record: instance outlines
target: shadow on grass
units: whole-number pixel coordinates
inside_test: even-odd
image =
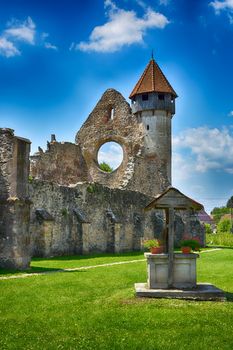
[[[52,273],[52,271],[56,272],[60,270],[60,269],[53,268],[39,267],[31,267],[31,268],[24,270],[5,269],[0,269],[0,276],[9,275],[26,274],[30,274],[37,273],[42,272],[40,273],[51,271]]]
[[[77,255],[61,256],[57,256],[45,258],[34,257],[31,261],[35,264],[37,262],[42,262],[51,261],[80,261],[90,259],[101,258],[132,257],[138,257],[142,256],[143,252],[139,251],[135,252],[117,253],[99,253],[88,255]],[[0,276],[11,275],[40,273],[49,272],[76,272],[70,268],[71,270],[70,271],[64,270],[69,268],[69,267],[65,268],[65,269],[62,268],[45,267],[35,266],[31,266],[29,269],[25,270],[3,269],[0,268]]]
[[[86,270],[82,270],[77,268],[77,270],[67,269],[68,270],[64,269],[49,268],[39,267],[31,267],[30,269],[24,270],[14,270],[0,269],[0,277],[8,277],[20,275],[26,275],[31,274],[29,275],[37,274],[62,273],[60,272],[66,273],[85,272],[86,272]]]
[[[233,293],[228,292],[224,292],[226,297],[227,301],[232,302],[233,302]]]
[[[119,253],[99,253],[88,255],[77,255],[61,256],[57,256],[45,258],[41,258],[37,257],[32,258],[32,260],[33,262],[51,260],[61,261],[80,260],[93,259],[97,258],[114,257],[135,257],[140,256],[144,253],[141,251],[137,252],[133,252]]]

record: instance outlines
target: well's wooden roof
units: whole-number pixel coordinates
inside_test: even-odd
[[[160,209],[173,208],[179,210],[193,209],[198,210],[202,210],[204,209],[203,205],[190,198],[186,196],[177,189],[173,187],[168,187],[164,192],[156,196],[156,198],[148,205],[147,205],[145,209],[146,211],[155,208]]]
[[[144,93],[155,92],[166,93],[170,93],[175,97],[177,97],[177,95],[158,65],[155,61],[154,59],[151,59],[139,80],[135,86],[129,97],[129,98],[133,98],[135,95]]]

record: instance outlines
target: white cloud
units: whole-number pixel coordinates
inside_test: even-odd
[[[7,58],[15,56],[21,54],[19,50],[15,47],[13,43],[9,41],[4,37],[0,37],[0,55],[7,57]]]
[[[183,156],[184,160],[190,165],[187,165],[186,171],[199,172],[203,173],[209,170],[221,170],[227,173],[233,173],[233,134],[230,129],[224,128],[220,129],[216,128],[199,127],[199,128],[188,129],[179,135],[173,138],[174,152],[184,151],[188,151],[190,152],[189,156],[192,156],[192,160],[187,162],[186,155]],[[179,169],[179,164],[174,167]],[[180,168],[183,167],[181,163]]]
[[[185,157],[181,154],[175,151],[174,151],[172,155],[172,176],[175,180],[176,181],[182,181],[190,178],[191,175],[194,167],[194,163],[193,159],[189,157]]]
[[[51,43],[50,41],[46,40],[50,34],[43,32],[39,35],[37,35],[36,26],[30,16],[26,20],[22,21],[15,19],[13,19],[7,23],[6,28],[0,35],[0,56],[11,57],[16,56],[22,54],[18,47],[21,42],[31,45],[35,45],[36,44],[41,46],[47,49],[58,50],[57,46]]]
[[[209,5],[213,7],[217,15],[221,13],[221,11],[223,11],[227,12],[228,17],[230,24],[233,24],[233,0],[226,0],[220,1],[216,0],[209,3]]]
[[[125,10],[118,8],[112,0],[105,0],[106,15],[108,19],[106,23],[100,26],[96,26],[93,30],[87,42],[82,41],[71,48],[78,50],[102,52],[114,52],[121,49],[123,46],[135,44],[135,43],[142,44],[147,29],[156,28],[162,29],[169,23],[168,19],[162,14],[154,11],[150,8],[146,9],[143,17],[138,17],[135,11]]]
[[[34,45],[35,41],[35,36],[36,32],[35,28],[36,28],[35,24],[29,16],[25,21],[21,22],[17,20],[13,20],[8,24],[9,28],[4,31],[4,36],[11,39],[12,40],[20,41],[24,41],[28,43],[29,44]]]
[[[233,110],[229,112],[228,116],[233,117]]]
[[[54,45],[49,42],[45,42],[44,45],[45,48],[54,50],[58,50],[57,46]]]
[[[233,0],[226,0],[220,1],[216,0],[211,2],[210,1],[210,6],[212,6],[217,14],[221,13],[220,12],[220,11],[225,10],[233,10]]]

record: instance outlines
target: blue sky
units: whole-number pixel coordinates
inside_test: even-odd
[[[38,145],[44,147],[51,133],[55,133],[59,141],[74,141],[75,134],[93,108],[105,89],[112,87],[118,90],[127,98],[148,62],[153,47],[155,58],[179,96],[176,101],[176,114],[173,119],[173,184],[185,193],[202,202],[208,211],[217,205],[223,205],[233,193],[233,120],[233,0],[210,1],[174,0],[90,0],[82,1],[66,0],[52,1],[1,0],[0,23],[0,126],[14,128],[16,134],[31,139],[33,152],[37,150]]]

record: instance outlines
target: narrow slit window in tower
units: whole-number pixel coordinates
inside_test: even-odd
[[[149,125],[147,125],[147,130],[149,130]]]

